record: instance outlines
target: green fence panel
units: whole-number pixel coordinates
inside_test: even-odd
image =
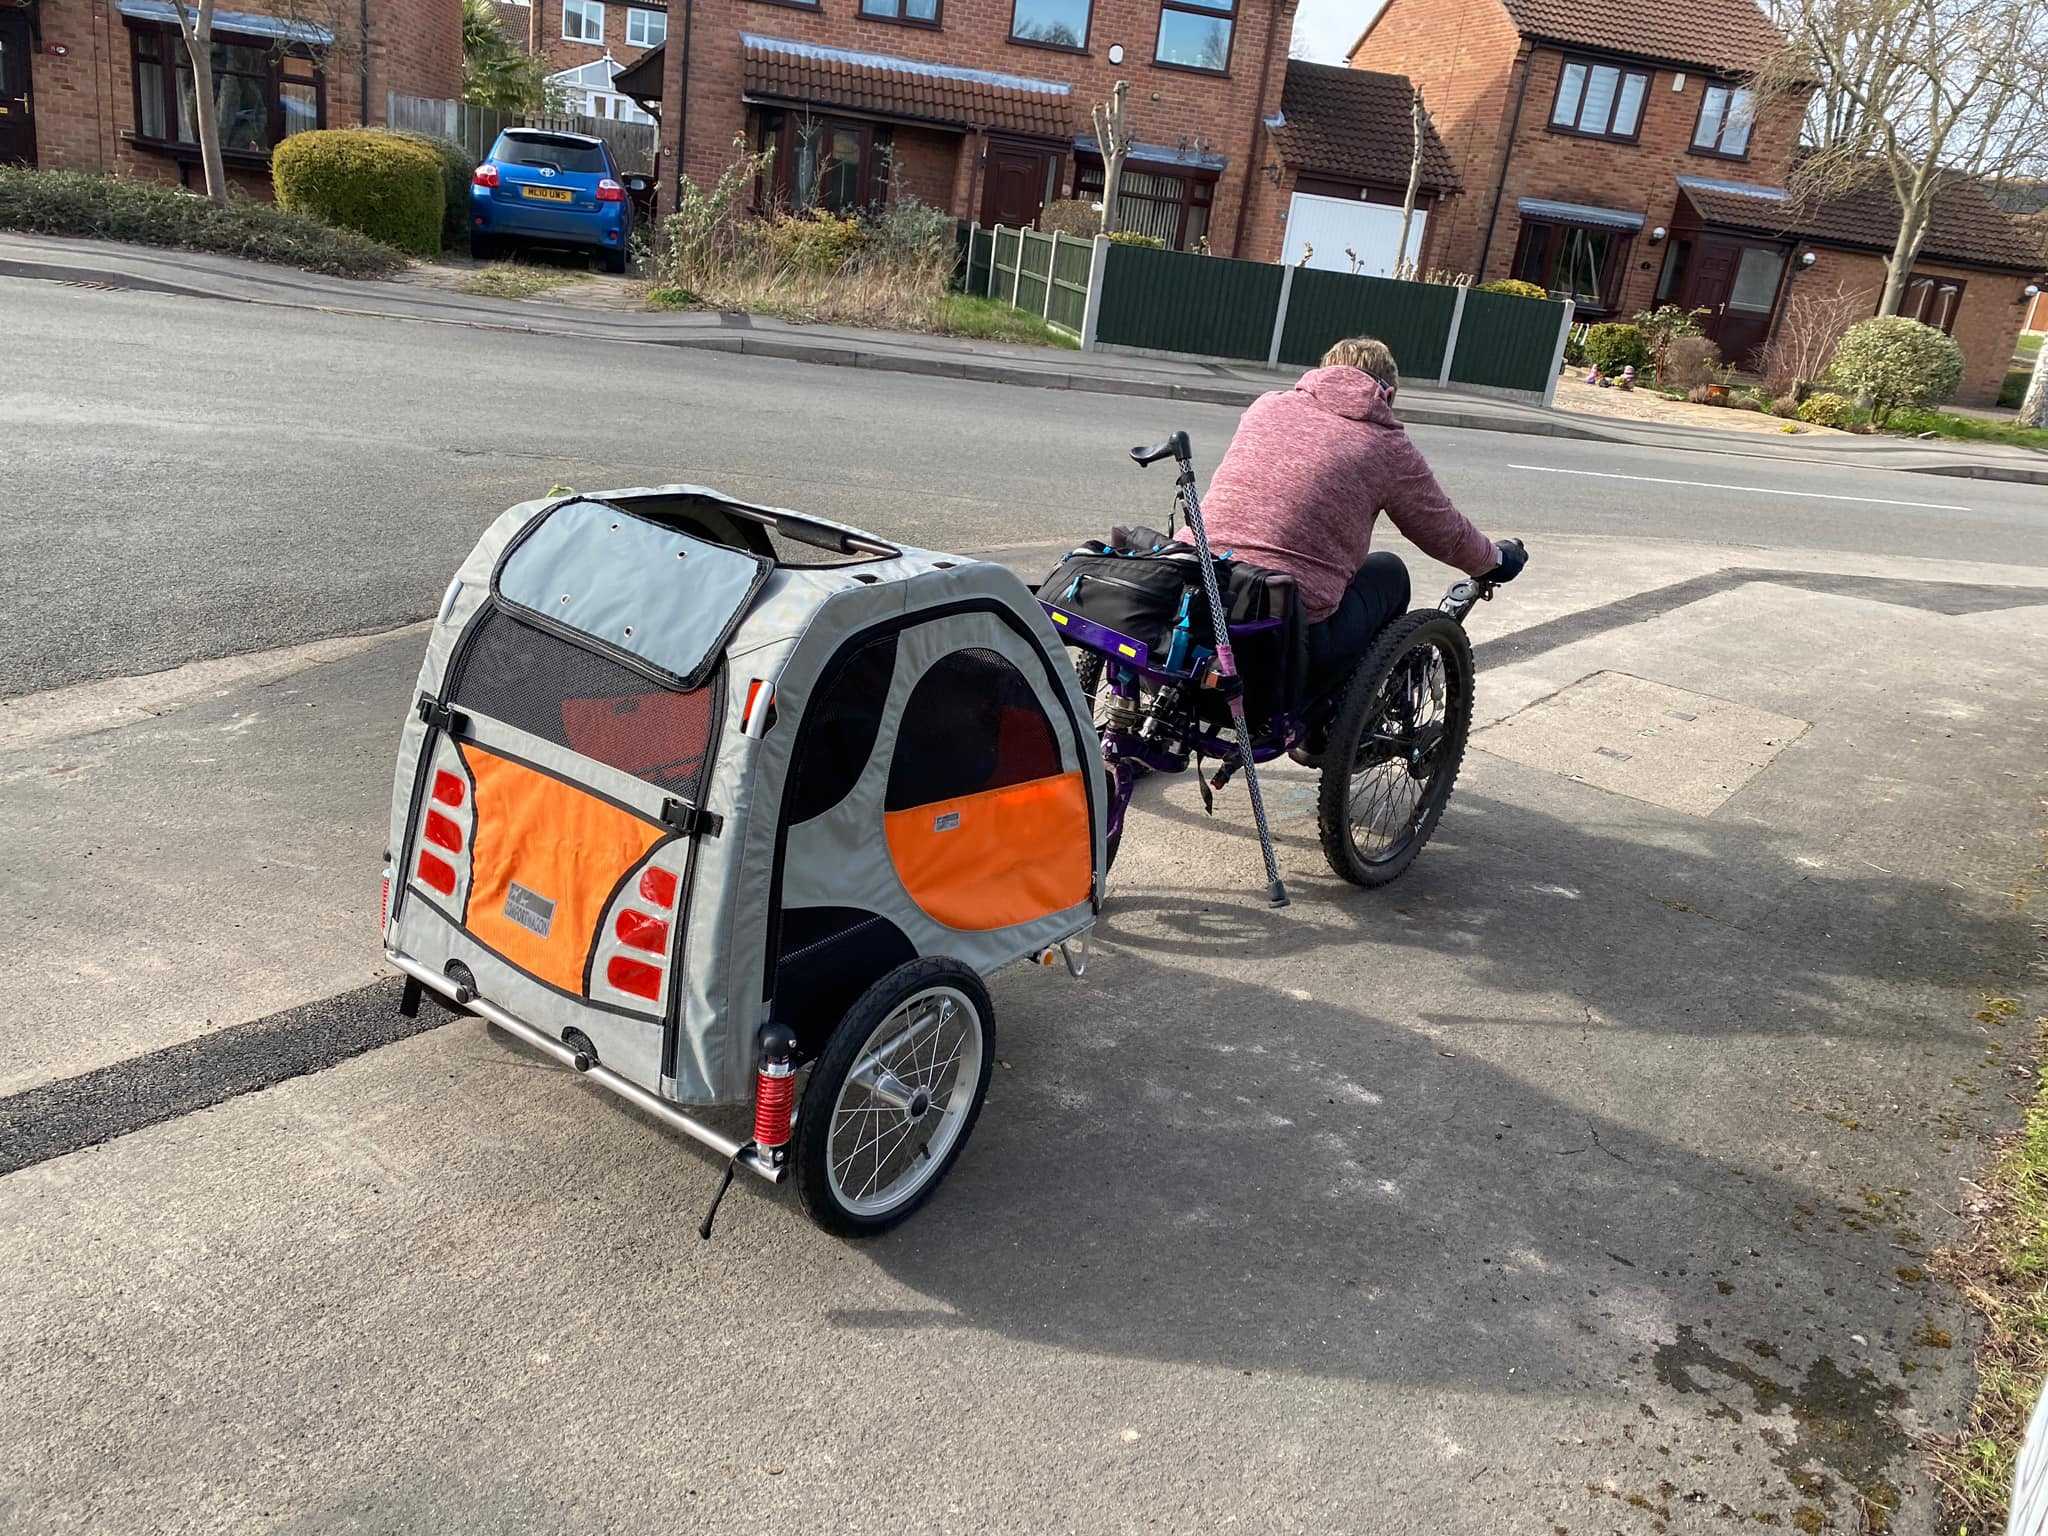
[[[1297,267],[1294,271],[1279,361],[1295,365],[1314,365],[1333,342],[1349,336],[1371,335],[1385,342],[1393,352],[1403,377],[1435,381],[1440,374],[1457,292],[1452,287]]]
[[[1043,315],[1046,308],[1052,253],[1052,237],[1033,231],[1023,233],[1020,257],[1021,277],[1015,291],[1015,307],[1035,315]]]
[[[998,228],[994,233],[991,262],[993,284],[989,291],[990,296],[1009,302],[1016,287],[1018,260],[1021,248],[1021,239],[1019,230]]]
[[[1468,291],[1450,376],[1452,382],[1511,388],[1541,393],[1548,389],[1564,310],[1562,302],[1535,300],[1473,289]]]
[[[1107,253],[1095,335],[1100,344],[1263,361],[1267,358],[1284,269],[1275,265],[1111,243]]]
[[[1088,286],[1092,256],[1092,241],[1067,237],[1056,240],[1052,276],[1053,291],[1046,315],[1048,322],[1079,337],[1084,327]]]

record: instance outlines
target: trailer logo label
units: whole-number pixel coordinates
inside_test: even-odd
[[[556,903],[514,882],[509,885],[507,898],[503,910],[505,916],[527,928],[543,939],[549,936]]]
[[[961,815],[957,810],[941,814],[935,818],[934,827],[934,832],[944,832],[957,829],[961,822]]]

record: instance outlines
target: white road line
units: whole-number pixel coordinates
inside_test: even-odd
[[[1887,499],[1874,497],[1813,492],[1712,482],[1700,482],[1560,467],[1510,464],[1508,468],[1536,472],[1566,474],[1686,487],[1720,489],[1758,494],[1799,497],[1936,510],[1972,511],[1968,506]]]

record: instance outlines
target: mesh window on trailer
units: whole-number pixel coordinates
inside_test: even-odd
[[[1029,683],[1010,661],[990,649],[970,648],[954,652],[934,664],[911,690],[891,761],[884,808],[891,812],[1059,775],[1061,771],[1060,750],[1054,730]]]
[[[494,609],[483,618],[461,663],[451,702],[456,708],[491,718],[668,790],[693,803],[699,800],[717,702],[718,676],[689,693],[661,687],[638,672]]]

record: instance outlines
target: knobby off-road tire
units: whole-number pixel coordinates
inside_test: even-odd
[[[993,1006],[977,973],[950,958],[922,958],[900,965],[872,985],[843,1017],[813,1066],[801,1098],[794,1159],[796,1189],[806,1214],[824,1230],[852,1239],[876,1235],[902,1222],[930,1197],[966,1145],[982,1108],[994,1060]],[[852,1080],[878,1056],[889,1072],[888,1091],[912,1096],[909,1107],[893,1104],[869,1084]],[[939,1022],[900,1050],[888,1049],[930,1012],[942,1011]]]
[[[1455,784],[1469,733],[1473,703],[1474,667],[1468,638],[1459,622],[1435,610],[1418,610],[1400,617],[1384,630],[1348,683],[1329,734],[1319,793],[1319,825],[1323,849],[1334,873],[1355,884],[1374,888],[1391,882],[1408,868],[1434,831]],[[1390,792],[1413,787],[1413,805],[1392,798],[1396,836],[1361,835],[1358,802],[1379,794],[1381,778]],[[1432,737],[1425,780],[1375,738],[1387,734],[1414,736],[1417,720]],[[1417,691],[1424,697],[1410,721],[1403,707],[1403,696]],[[1442,698],[1414,669],[1426,665],[1441,683]]]

